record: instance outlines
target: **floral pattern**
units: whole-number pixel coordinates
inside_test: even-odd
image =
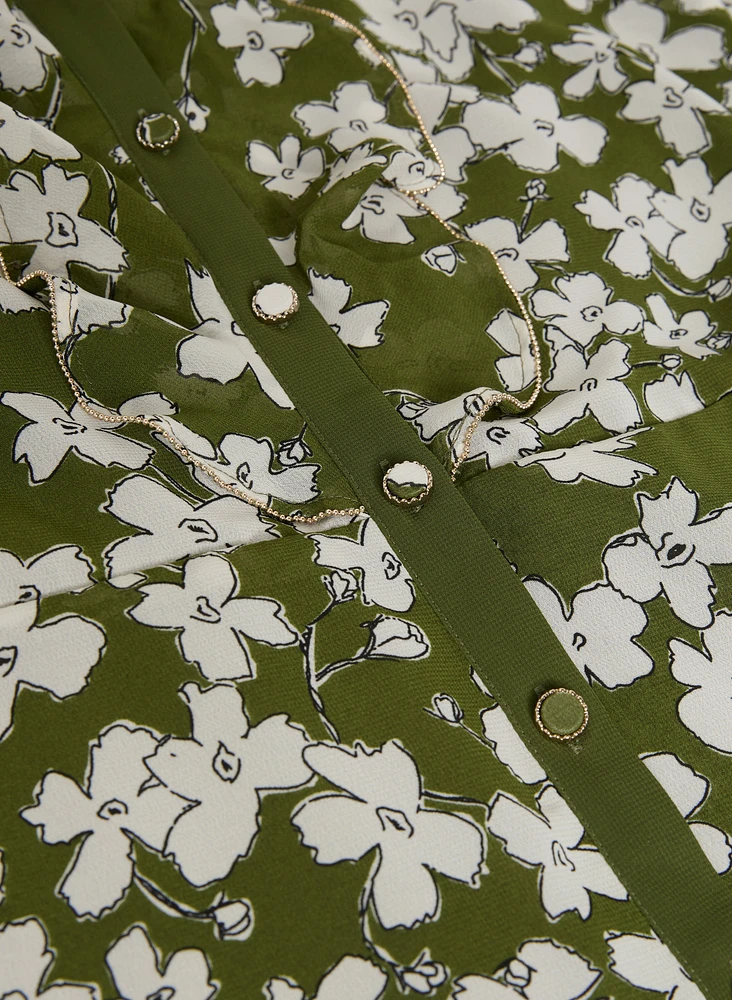
[[[302,345],[297,321],[263,330],[250,311],[249,233],[241,233],[239,302],[167,202],[126,140],[110,139],[89,87],[20,11],[0,0],[0,240],[12,278],[42,267],[52,274],[60,319],[52,341],[45,291],[0,280],[0,437],[0,728],[3,786],[0,802],[0,995],[34,1000],[62,989],[70,1000],[212,1000],[217,993],[277,1000],[382,1000],[405,994],[444,1000],[580,1000],[639,991],[700,1000],[702,991],[637,904],[634,880],[623,884],[538,737],[493,684],[495,663],[469,663],[446,618],[377,510],[286,525],[264,507],[306,514],[361,504],[347,475],[369,425],[340,442],[321,441],[317,402],[304,405],[288,351]],[[716,877],[731,869],[728,805],[731,527],[728,442],[732,196],[725,152],[730,127],[729,4],[720,0],[679,0],[672,10],[647,1],[359,0],[354,17],[407,81],[412,104],[366,46],[318,15],[257,0],[177,1],[163,23],[153,4],[120,5],[117,11],[199,142],[259,223],[279,258],[257,255],[255,280],[290,282],[311,322],[330,326],[335,350],[382,392],[420,448],[447,466],[463,454],[468,426],[497,390],[537,397],[524,412],[501,402],[482,415],[455,483],[518,578],[515,607],[492,579],[466,580],[466,616],[494,610],[523,632],[544,616],[582,692],[590,684],[648,787],[658,782]],[[300,356],[341,404],[360,412],[307,342]],[[417,534],[447,487],[439,479],[425,506],[395,512]],[[106,421],[91,418],[62,381],[53,348]],[[394,456],[385,440],[372,474],[375,487]],[[529,319],[542,350],[541,386],[536,383]],[[418,205],[397,190],[427,186],[445,172]],[[201,177],[193,208],[208,212],[208,178]],[[561,747],[582,770],[584,739]],[[255,495],[260,509],[229,493],[222,480]],[[157,432],[125,422],[154,413]],[[511,653],[496,627],[495,659]],[[495,263],[522,299],[507,295]]]

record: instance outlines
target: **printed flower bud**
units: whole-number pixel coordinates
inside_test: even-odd
[[[543,180],[536,178],[531,180],[527,183],[525,188],[526,194],[526,200],[536,200],[543,199],[546,194],[546,184]]]
[[[507,966],[505,970],[505,978],[506,982],[517,988],[523,988],[529,984],[531,977],[531,968],[519,959],[512,959]]]
[[[721,332],[708,338],[706,342],[709,347],[714,350],[719,351],[723,350],[729,347],[732,340],[732,333],[726,332]]]
[[[432,703],[435,712],[443,719],[449,723],[456,724],[462,720],[464,714],[455,700],[452,696],[443,693],[433,696]]]
[[[277,457],[280,463],[284,466],[294,466],[312,454],[311,450],[301,437],[299,437],[282,442],[277,452]]]
[[[716,282],[707,289],[707,293],[710,300],[714,302],[718,301],[727,297],[732,293],[732,279],[728,276]]]
[[[403,658],[416,659],[427,655],[429,651],[429,642],[420,628],[413,623],[401,619],[380,615],[372,621],[363,625],[370,630],[370,637],[363,656],[374,658]]]
[[[338,603],[343,603],[352,600],[358,593],[358,583],[354,574],[349,571],[334,570],[330,575],[322,577],[323,582],[333,602]]]
[[[664,368],[670,371],[672,371],[679,367],[682,363],[682,359],[679,355],[667,354],[661,357],[661,363]]]
[[[526,44],[513,55],[513,60],[528,69],[533,69],[545,60],[546,53],[541,43],[533,41]]]
[[[430,953],[428,949],[420,956],[412,966],[403,970],[400,976],[401,982],[415,992],[425,995],[429,994],[439,987],[446,981],[448,973],[444,965],[431,960]]]
[[[212,916],[216,923],[218,937],[222,940],[244,940],[248,938],[253,928],[253,914],[250,904],[244,900],[227,901],[223,900],[212,908]]]
[[[421,259],[427,264],[434,269],[439,270],[445,274],[452,275],[456,270],[459,259],[457,252],[451,245],[438,245],[428,250],[421,255]]]

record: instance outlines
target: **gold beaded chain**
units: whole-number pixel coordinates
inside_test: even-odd
[[[281,0],[289,7],[322,15],[355,34],[373,55],[391,74],[403,92],[407,105],[415,118],[422,136],[434,157],[438,167],[438,174],[425,186],[413,188],[404,188],[391,181],[383,181],[433,217],[456,239],[474,244],[487,250],[491,256],[499,273],[515,301],[526,324],[529,336],[535,375],[535,386],[529,398],[523,401],[511,394],[502,391],[491,393],[466,429],[461,451],[453,462],[451,470],[451,479],[455,481],[458,471],[469,455],[472,438],[484,415],[498,402],[507,401],[522,410],[528,409],[535,401],[541,389],[542,375],[540,349],[531,317],[519,293],[513,285],[495,252],[483,242],[464,234],[444,219],[419,196],[435,189],[447,179],[444,163],[417,107],[406,80],[396,67],[374,44],[364,31],[341,16],[328,9],[293,0]]]
[[[325,16],[355,34],[375,57],[392,75],[403,92],[408,106],[417,121],[420,133],[435,159],[439,173],[420,188],[404,188],[391,181],[384,181],[434,218],[457,240],[470,242],[487,250],[503,280],[517,304],[529,334],[535,377],[535,386],[529,398],[522,401],[510,393],[498,391],[488,397],[467,427],[460,452],[454,460],[450,471],[451,479],[455,481],[458,471],[469,455],[472,438],[485,413],[500,401],[507,401],[524,411],[534,403],[541,389],[542,373],[539,345],[530,315],[519,293],[513,285],[494,251],[482,241],[467,236],[444,219],[419,196],[435,189],[447,179],[444,163],[418,109],[404,77],[360,28],[330,10],[292,0],[282,0],[287,6]],[[90,416],[105,423],[142,425],[146,427],[165,440],[185,461],[201,471],[221,488],[258,509],[266,515],[285,523],[310,525],[332,516],[354,517],[366,513],[365,506],[336,509],[329,508],[312,515],[281,512],[270,504],[222,478],[215,469],[192,454],[178,437],[165,426],[164,417],[153,415],[125,415],[97,409],[88,398],[68,367],[59,336],[58,309],[53,275],[40,268],[15,281],[11,278],[3,255],[0,250],[0,270],[5,280],[19,289],[35,278],[41,278],[47,286],[51,320],[51,328],[54,350],[62,371],[78,404]]]
[[[40,268],[15,281],[11,278],[3,254],[0,250],[0,270],[7,281],[19,289],[34,278],[41,278],[47,286],[51,320],[51,330],[54,350],[62,371],[79,406],[89,415],[98,420],[116,425],[125,424],[135,424],[147,427],[165,440],[183,459],[203,472],[222,488],[271,517],[290,524],[314,524],[328,517],[335,516],[352,517],[366,513],[364,506],[342,509],[328,509],[312,515],[292,514],[279,511],[266,501],[252,495],[222,478],[215,469],[192,454],[185,446],[164,424],[164,418],[153,415],[126,415],[100,410],[93,406],[68,367],[59,336],[58,309],[54,279],[50,273]]]

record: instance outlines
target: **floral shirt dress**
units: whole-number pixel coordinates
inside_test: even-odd
[[[296,325],[268,327],[232,304],[239,254],[275,255],[342,364],[413,444],[414,454],[447,469],[461,452],[466,428],[491,390],[527,397],[534,387],[527,325],[485,248],[454,238],[424,209],[398,193],[436,174],[397,81],[355,36],[318,14],[265,0],[0,0],[0,245],[13,280],[40,268],[53,276],[60,352],[89,400],[110,417],[93,419],[74,398],[52,346],[48,296],[38,279],[21,287],[0,278],[0,999],[47,1000],[693,1000],[730,998],[732,972],[724,956],[669,926],[649,885],[663,863],[680,874],[672,927],[682,926],[707,881],[709,892],[732,898],[732,7],[727,0],[334,0],[329,8],[362,28],[401,73],[445,164],[446,181],[425,196],[426,206],[495,253],[528,308],[540,337],[544,385],[526,412],[494,407],[479,424],[456,480],[418,508],[394,511],[414,536],[449,491],[456,515],[438,552],[417,554],[355,487],[371,413]],[[134,134],[123,140],[103,99],[102,67],[87,72],[73,54],[76,35],[90,52],[133,48],[166,93],[188,141],[218,169],[178,178],[175,148],[156,157],[173,190],[204,225],[221,177],[255,223],[226,246],[234,277],[223,277],[166,201],[167,185],[145,170]],[[501,621],[523,635],[532,653],[508,671],[540,673],[551,652],[590,705],[587,733],[560,746],[529,725],[492,675],[512,655]],[[158,435],[122,419],[152,413],[183,442],[189,454],[278,509],[306,513],[366,505],[366,513],[286,525],[224,489]],[[334,396],[345,418],[334,448],[298,392],[306,377],[321,384],[324,414]],[[472,517],[496,562],[484,581],[457,556],[463,523]],[[626,773],[582,778],[595,733],[611,731]],[[432,562],[457,593],[468,626],[455,622],[415,565]],[[479,663],[461,639],[467,627],[493,617],[489,654]],[[708,926],[732,947],[732,922],[723,910],[709,909]],[[114,71],[118,102],[139,80],[135,62]],[[614,835],[590,818],[605,807]]]

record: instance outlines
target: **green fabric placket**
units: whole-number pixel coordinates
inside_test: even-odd
[[[308,300],[304,278],[285,269],[256,222],[180,116],[167,91],[105,0],[21,0],[20,6],[56,46],[95,99],[123,145],[165,209],[198,250],[231,311],[390,542],[454,638],[560,792],[565,797],[649,921],[710,1000],[728,1000],[732,981],[732,891],[711,867],[686,822],[648,769],[629,749],[592,690],[572,663],[534,602],[443,467],[372,382]],[[589,726],[576,744],[553,742],[540,733],[532,718],[538,692],[549,687],[570,687],[583,696],[589,708]],[[389,503],[380,483],[386,465],[405,460],[418,461],[430,468],[435,479],[431,496],[418,512]],[[257,284],[274,280],[297,285],[301,308],[284,329],[263,326],[253,319],[249,302]],[[144,149],[134,137],[140,110],[173,114],[182,124],[180,139],[166,155]],[[663,831],[664,851],[655,851],[659,831]]]

